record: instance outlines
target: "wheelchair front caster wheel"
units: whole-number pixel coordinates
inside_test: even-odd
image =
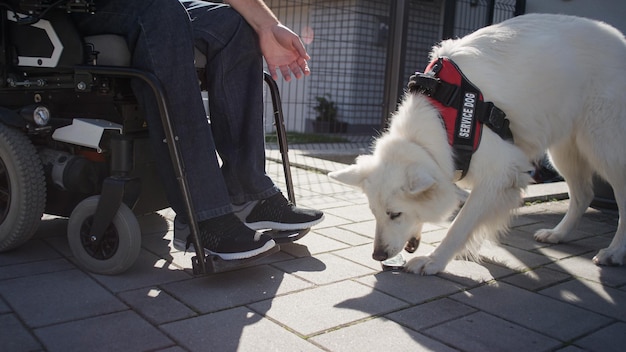
[[[139,255],[141,244],[141,234],[139,224],[135,215],[125,204],[121,204],[112,222],[105,231],[103,238],[97,245],[92,242],[90,232],[100,196],[92,196],[79,203],[73,211],[69,219],[68,228],[68,240],[70,248],[79,266],[93,273],[111,275],[119,274],[129,269],[134,263]]]

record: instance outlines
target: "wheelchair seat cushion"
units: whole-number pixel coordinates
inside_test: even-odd
[[[84,38],[85,43],[90,46],[93,51],[98,52],[97,59],[97,65],[116,66],[122,66],[127,67],[131,65],[131,54],[128,48],[125,38],[121,36],[112,34],[104,34],[100,35],[88,36]],[[195,47],[194,59],[196,68],[204,68],[206,64],[206,56]]]

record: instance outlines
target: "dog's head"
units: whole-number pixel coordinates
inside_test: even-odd
[[[421,224],[428,222],[439,222],[448,218],[458,203],[454,184],[442,174],[437,164],[426,150],[411,142],[400,140],[394,140],[389,136],[383,136],[377,142],[373,155],[360,156],[354,164],[344,169],[329,173],[331,178],[343,183],[360,187],[368,198],[370,208],[376,220],[376,224],[373,259],[382,261],[397,255],[405,246],[408,241],[421,235]]]

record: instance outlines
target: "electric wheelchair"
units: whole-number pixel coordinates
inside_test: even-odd
[[[119,274],[130,268],[138,257],[141,245],[141,235],[137,216],[169,207],[162,184],[156,175],[158,166],[152,158],[146,122],[130,87],[130,79],[139,79],[147,82],[156,96],[171,158],[190,219],[191,232],[196,250],[192,263],[194,274],[201,275],[225,271],[249,265],[251,260],[224,261],[217,256],[204,256],[185,177],[185,169],[179,153],[162,91],[162,84],[152,74],[129,67],[130,55],[123,38],[111,35],[81,38],[72,24],[69,13],[97,11],[93,0],[0,0],[0,252],[12,250],[26,243],[36,231],[44,213],[68,218],[67,236],[69,245],[78,265],[89,271],[100,274]],[[279,92],[276,84],[266,72],[265,79],[271,93],[275,123],[289,199],[295,203]],[[272,232],[277,243],[294,241],[305,235],[310,229],[294,232]],[[197,54],[197,69],[202,70],[205,58]]]

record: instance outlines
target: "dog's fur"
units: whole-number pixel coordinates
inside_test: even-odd
[[[621,265],[626,251],[626,71],[626,42],[622,33],[607,24],[573,16],[538,14],[527,14],[487,27],[459,39],[443,41],[431,51],[431,58],[448,57],[458,65],[463,73],[481,90],[486,101],[491,101],[506,113],[514,138],[514,145],[502,139],[485,126],[479,147],[473,156],[468,173],[457,185],[472,191],[440,244],[429,256],[412,258],[405,267],[407,271],[429,275],[442,271],[455,255],[473,253],[485,236],[493,237],[507,228],[511,211],[521,205],[521,191],[531,180],[532,161],[540,159],[547,150],[554,165],[567,182],[570,193],[569,210],[555,229],[545,229],[535,232],[535,240],[554,243],[566,240],[593,199],[592,175],[596,173],[612,185],[618,206],[620,219],[615,236],[609,247],[600,251],[592,260],[598,265]],[[420,236],[422,223],[445,220],[458,205],[458,191],[453,180],[454,170],[452,152],[437,109],[424,96],[407,93],[387,130],[375,141],[373,154],[360,156],[354,165],[328,174],[333,179],[363,188],[376,221],[373,259],[384,260],[398,254],[410,238]]]

